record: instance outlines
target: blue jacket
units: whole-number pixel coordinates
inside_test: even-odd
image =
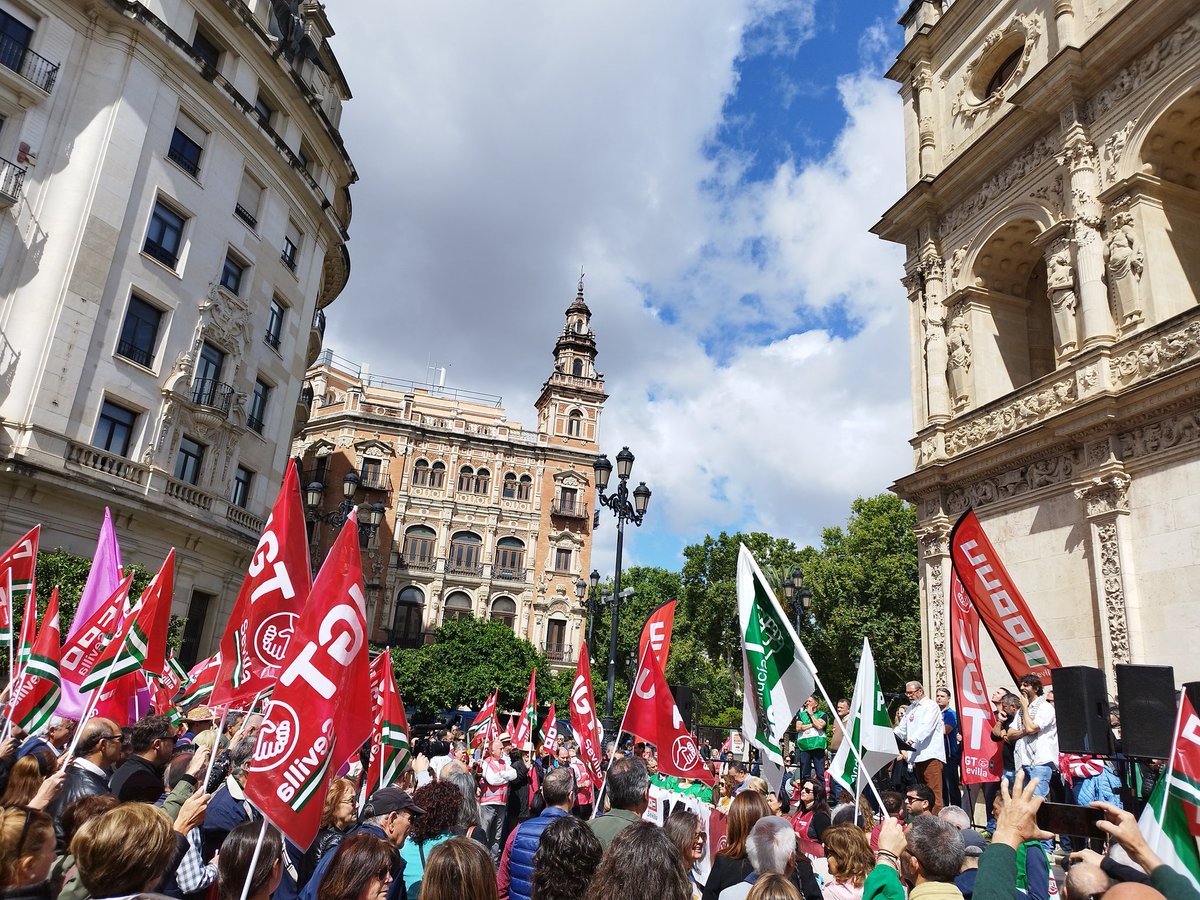
[[[509,897],[513,900],[530,900],[532,893],[533,860],[543,832],[553,819],[568,815],[567,811],[557,807],[548,807],[540,815],[521,824],[518,828],[511,847],[509,858]]]

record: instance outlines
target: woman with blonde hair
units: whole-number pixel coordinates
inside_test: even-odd
[[[305,880],[310,876],[325,855],[337,848],[343,838],[355,826],[357,819],[357,807],[355,801],[355,786],[348,778],[340,777],[332,780],[328,789],[316,838],[304,858]]]
[[[786,876],[778,873],[769,873],[759,878],[751,889],[747,896],[747,900],[803,900],[802,895],[799,890]]]
[[[76,860],[79,879],[93,899],[119,897],[152,891],[159,885],[173,860],[177,846],[171,820],[161,809],[150,804],[137,802],[123,804],[82,824],[72,840],[69,848]]]
[[[16,760],[10,771],[8,782],[0,798],[0,807],[20,807],[30,805],[46,778],[58,769],[56,757],[49,750],[38,750]]]
[[[59,892],[48,880],[51,867],[55,859],[55,836],[52,818],[45,812],[27,807],[0,808],[0,898],[26,898],[30,900],[49,900]]]
[[[861,900],[865,879],[875,865],[875,861],[866,832],[853,824],[847,823],[828,827],[823,834],[824,849],[831,880],[822,887],[823,900]]]
[[[488,852],[480,842],[469,838],[454,837],[437,846],[428,856],[420,892],[421,900],[498,900],[496,872]]]

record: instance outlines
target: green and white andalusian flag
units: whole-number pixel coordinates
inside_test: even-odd
[[[1138,824],[1150,847],[1164,863],[1187,877],[1195,889],[1200,890],[1200,856],[1196,837],[1200,832],[1200,719],[1184,692],[1181,696],[1178,722],[1169,764],[1156,783]]]
[[[747,548],[740,544],[737,571],[737,598],[742,639],[744,684],[743,731],[747,739],[760,750],[760,759],[783,766],[780,741],[796,713],[815,688],[816,668]]]
[[[850,719],[845,729],[845,733],[830,767],[830,777],[856,797],[865,791],[872,776],[897,757],[898,747],[879,682],[869,643],[865,637],[851,705]],[[851,743],[857,748],[862,759],[862,769],[850,748]]]

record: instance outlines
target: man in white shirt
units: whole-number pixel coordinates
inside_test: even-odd
[[[483,782],[479,799],[481,819],[480,826],[484,833],[494,863],[498,863],[500,854],[500,839],[504,826],[507,812],[508,784],[517,777],[517,772],[511,764],[502,737],[496,737],[490,744],[488,754],[482,761]]]
[[[1038,797],[1047,797],[1051,778],[1057,768],[1059,753],[1056,719],[1054,707],[1044,696],[1040,677],[1029,673],[1019,679],[1020,726],[1014,749],[1014,758],[1017,769],[1025,772],[1027,780],[1034,778],[1040,779],[1033,794]]]
[[[935,803],[930,812],[936,815],[943,806],[942,779],[945,760],[945,744],[943,738],[943,720],[941,710],[933,699],[927,696],[919,682],[911,681],[906,684],[905,692],[909,700],[908,710],[899,725],[894,729],[897,737],[911,747],[910,761],[917,779],[928,786],[935,796]]]

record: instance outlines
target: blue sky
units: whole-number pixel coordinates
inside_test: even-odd
[[[550,8],[532,3],[329,1],[334,45],[355,94],[341,125],[362,180],[354,192],[351,285],[331,309],[326,345],[385,374],[421,379],[429,357],[448,365],[453,386],[502,393],[510,417],[527,423],[582,263],[609,396],[601,429],[602,448],[611,456],[625,443],[639,456],[634,472],[655,490],[646,524],[627,540],[626,562],[679,566],[681,548],[719,530],[760,529],[804,543],[817,540],[822,527],[844,521],[852,498],[882,491],[910,465],[906,302],[899,284],[901,253],[866,232],[903,189],[899,100],[881,76],[900,44],[894,4],[829,0],[707,0],[702,17],[687,0],[589,2]],[[596,537],[595,566],[611,573],[614,531],[610,518]]]

